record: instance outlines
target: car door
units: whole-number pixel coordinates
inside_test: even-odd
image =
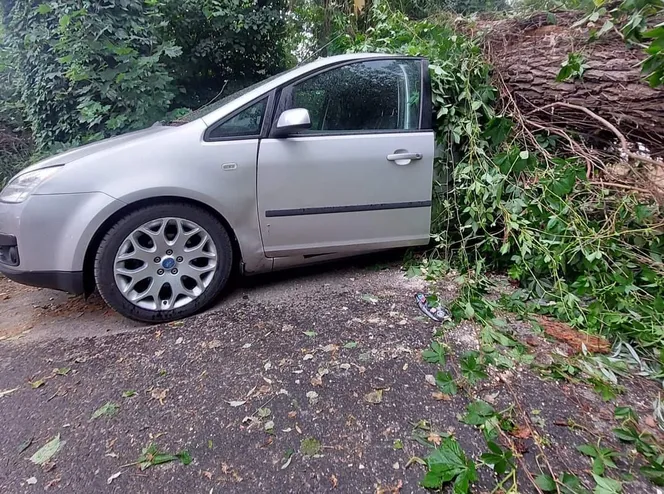
[[[363,251],[425,244],[429,241],[434,147],[434,135],[431,125],[431,94],[426,60],[409,57],[380,58],[347,62],[310,74],[281,90],[275,115],[272,133],[259,144],[257,191],[259,219],[265,254],[269,257],[327,254]],[[276,123],[282,111],[302,107],[309,112],[311,127],[285,137],[275,137]]]

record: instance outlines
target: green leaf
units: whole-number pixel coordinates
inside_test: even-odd
[[[358,343],[354,341],[350,341],[346,343],[342,346],[346,349],[353,349],[357,347],[358,345]]]
[[[632,427],[625,427],[621,428],[614,428],[613,431],[616,437],[620,440],[626,442],[636,442],[639,438],[639,433]]]
[[[519,152],[520,159],[527,160],[529,157],[529,152],[526,150]]]
[[[478,359],[479,353],[473,351],[465,353],[461,358],[460,365],[462,374],[468,381],[472,385],[476,384],[479,381],[488,377],[485,371],[485,367]]]
[[[576,446],[576,449],[583,454],[594,458],[597,456],[597,452],[594,446],[586,444],[587,445],[582,445]]]
[[[556,483],[554,479],[550,475],[546,474],[541,474],[535,478],[535,482],[538,487],[543,491],[548,492],[556,491]]]
[[[492,441],[488,441],[487,445],[490,451],[490,452],[482,454],[481,458],[484,463],[492,466],[494,471],[500,475],[505,474],[509,468],[514,468],[512,461],[513,455],[510,449],[502,450],[499,445]]]
[[[647,478],[654,484],[658,486],[664,486],[664,461],[660,461],[652,460],[649,464],[640,468],[641,473]]]
[[[127,390],[122,393],[122,397],[125,398],[130,398],[135,396],[136,395],[136,391],[132,390]]]
[[[192,458],[190,454],[187,450],[181,452],[176,455],[180,461],[183,465],[188,465],[192,462]]]
[[[464,494],[468,492],[470,484],[476,480],[476,473],[474,461],[468,459],[456,440],[448,437],[443,439],[439,447],[434,450],[426,459],[428,470],[420,484],[424,487],[434,489],[442,488],[443,484],[454,480],[454,492],[460,494]]]
[[[444,371],[438,371],[435,377],[436,387],[443,393],[449,395],[457,395],[457,386],[455,381],[453,377],[450,372]]]
[[[445,347],[438,342],[433,341],[429,347],[422,352],[422,357],[425,362],[437,364],[441,365],[445,365],[446,359],[446,352]]]
[[[43,3],[45,4],[40,4],[37,9],[37,12],[42,15],[48,14],[49,13],[53,11],[53,8],[48,4]]]
[[[596,494],[617,494],[622,492],[622,486],[621,482],[605,477],[600,476],[592,472],[593,479],[594,478],[597,485],[596,486],[593,492]]]
[[[30,459],[30,461],[38,465],[42,465],[51,459],[59,450],[64,444],[60,439],[60,435],[58,434],[51,440],[34,453]]]
[[[66,14],[62,16],[59,21],[60,28],[63,29],[69,26],[71,21],[71,17],[68,15]]]
[[[95,411],[92,415],[90,419],[91,421],[99,418],[103,416],[112,416],[116,414],[119,409],[119,405],[112,402],[108,402],[102,406]]]
[[[302,455],[307,456],[314,456],[320,453],[322,447],[320,441],[312,437],[301,440],[300,447],[300,451]]]
[[[616,407],[614,410],[614,417],[619,420],[625,421],[628,420],[633,422],[638,423],[638,416],[631,407],[623,406],[621,407]]]
[[[303,334],[309,337],[313,337],[312,338],[317,336],[317,332],[311,331],[304,331]]]
[[[479,426],[484,424],[491,418],[495,416],[495,411],[491,405],[481,400],[477,400],[467,406],[467,414],[462,418],[462,422],[470,425]]]

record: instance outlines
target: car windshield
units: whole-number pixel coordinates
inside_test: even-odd
[[[244,88],[239,90],[220,99],[207,104],[197,110],[191,112],[170,122],[173,125],[179,125],[191,122],[208,114],[220,108],[225,105],[262,85],[267,83],[293,70],[292,68],[277,74]]]

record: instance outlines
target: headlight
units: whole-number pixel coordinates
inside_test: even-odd
[[[24,201],[34,189],[57,172],[59,171],[62,165],[58,165],[21,174],[12,179],[0,194],[0,201],[10,203],[20,203]]]

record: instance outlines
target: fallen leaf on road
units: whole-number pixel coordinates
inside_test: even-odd
[[[284,456],[285,462],[280,468],[282,470],[286,469],[291,464],[294,454],[294,450],[290,449],[285,452]]]
[[[175,344],[178,345],[182,344],[183,342],[183,337],[180,337],[176,339]]]
[[[37,478],[33,476],[27,479],[26,482],[29,485],[35,485],[37,482]]]
[[[518,425],[509,433],[514,437],[522,439],[526,439],[531,436],[531,431],[529,427],[524,425]]]
[[[320,395],[314,391],[310,391],[308,392],[307,392],[306,396],[311,404],[315,404],[318,400],[318,396]]]
[[[168,391],[168,389],[154,388],[151,392],[151,397],[158,400],[163,405],[165,399]]]
[[[432,395],[433,398],[439,401],[447,401],[451,400],[451,396],[447,394],[440,392],[436,392],[432,393]]]
[[[338,350],[339,349],[339,345],[333,344],[329,344],[325,346],[321,349],[325,352],[334,352]]]
[[[331,485],[332,483],[332,488],[336,488],[338,485],[338,480],[336,476],[337,475],[332,474],[330,477]]]
[[[297,412],[295,411],[290,411],[288,414],[288,418],[293,419],[297,416]]]
[[[203,471],[202,474],[204,476],[209,480],[211,481],[213,477],[213,476],[212,472],[208,471]]]
[[[310,360],[314,358],[315,357],[311,354],[305,354],[303,358],[304,361]]]
[[[257,414],[259,418],[266,418],[270,416],[272,412],[270,408],[264,407],[266,408],[260,408],[257,410]]]
[[[42,379],[41,379],[34,381],[30,381],[30,384],[33,389],[36,389],[41,387],[45,385],[46,384],[44,380]]]
[[[311,378],[310,382],[312,386],[322,386],[322,376],[318,375],[314,376],[316,377]]]
[[[38,465],[43,465],[53,457],[64,444],[60,439],[60,435],[58,434],[51,440],[43,446],[36,452],[33,455],[30,459],[30,461]]]
[[[188,451],[182,451],[176,454],[171,454],[160,452],[154,443],[150,443],[147,447],[143,449],[141,455],[133,465],[138,465],[141,471],[142,471],[150,467],[176,460],[180,460],[183,465],[189,465],[192,460],[191,456]]]
[[[136,391],[132,390],[127,390],[122,393],[122,397],[125,398],[130,398],[136,395]]]
[[[103,416],[112,416],[116,414],[119,409],[119,405],[112,402],[108,402],[102,406],[95,411],[91,416],[90,421],[97,419]]]
[[[364,395],[364,401],[371,404],[378,404],[382,402],[383,393],[383,389],[378,389]]]
[[[20,389],[18,386],[17,388],[9,389],[1,391],[0,392],[0,398],[2,398]]]
[[[355,341],[350,341],[344,344],[344,346],[345,349],[353,349],[357,347],[358,345],[359,344]]]
[[[321,443],[316,439],[312,437],[302,439],[300,446],[300,452],[305,456],[314,456],[320,453],[321,449]]]
[[[64,368],[60,368],[54,369],[54,373],[57,375],[62,376],[66,376],[71,370],[71,368],[69,367],[62,367]]]
[[[207,348],[209,349],[213,349],[218,348],[222,346],[222,342],[219,340],[213,340],[207,343]]]
[[[267,421],[264,425],[264,429],[266,432],[270,432],[274,429],[275,425],[274,421],[270,420],[271,421]]]
[[[379,300],[378,298],[370,294],[365,294],[361,296],[362,300],[369,302],[373,304],[376,304]]]
[[[425,377],[425,381],[429,384],[433,386],[436,386],[436,381],[434,376],[432,375],[426,375]]]
[[[433,432],[432,432],[427,436],[427,441],[435,445],[435,446],[439,446],[441,442],[441,437],[440,435]]]
[[[317,333],[313,331],[304,331],[303,334],[309,337],[313,337],[317,336]]]
[[[227,401],[228,404],[232,407],[239,407],[245,404],[247,402],[242,400],[238,400],[236,401]]]
[[[19,445],[17,449],[19,454],[23,453],[26,450],[32,445],[33,441],[33,437],[30,437],[24,441]]]
[[[120,476],[122,472],[120,471],[118,471],[118,472],[110,476],[107,480],[107,484],[109,484],[109,485],[116,479]]]
[[[377,487],[376,492],[375,494],[399,494],[403,486],[403,481],[399,480],[396,485],[392,486],[387,486],[383,487],[381,486]]]

